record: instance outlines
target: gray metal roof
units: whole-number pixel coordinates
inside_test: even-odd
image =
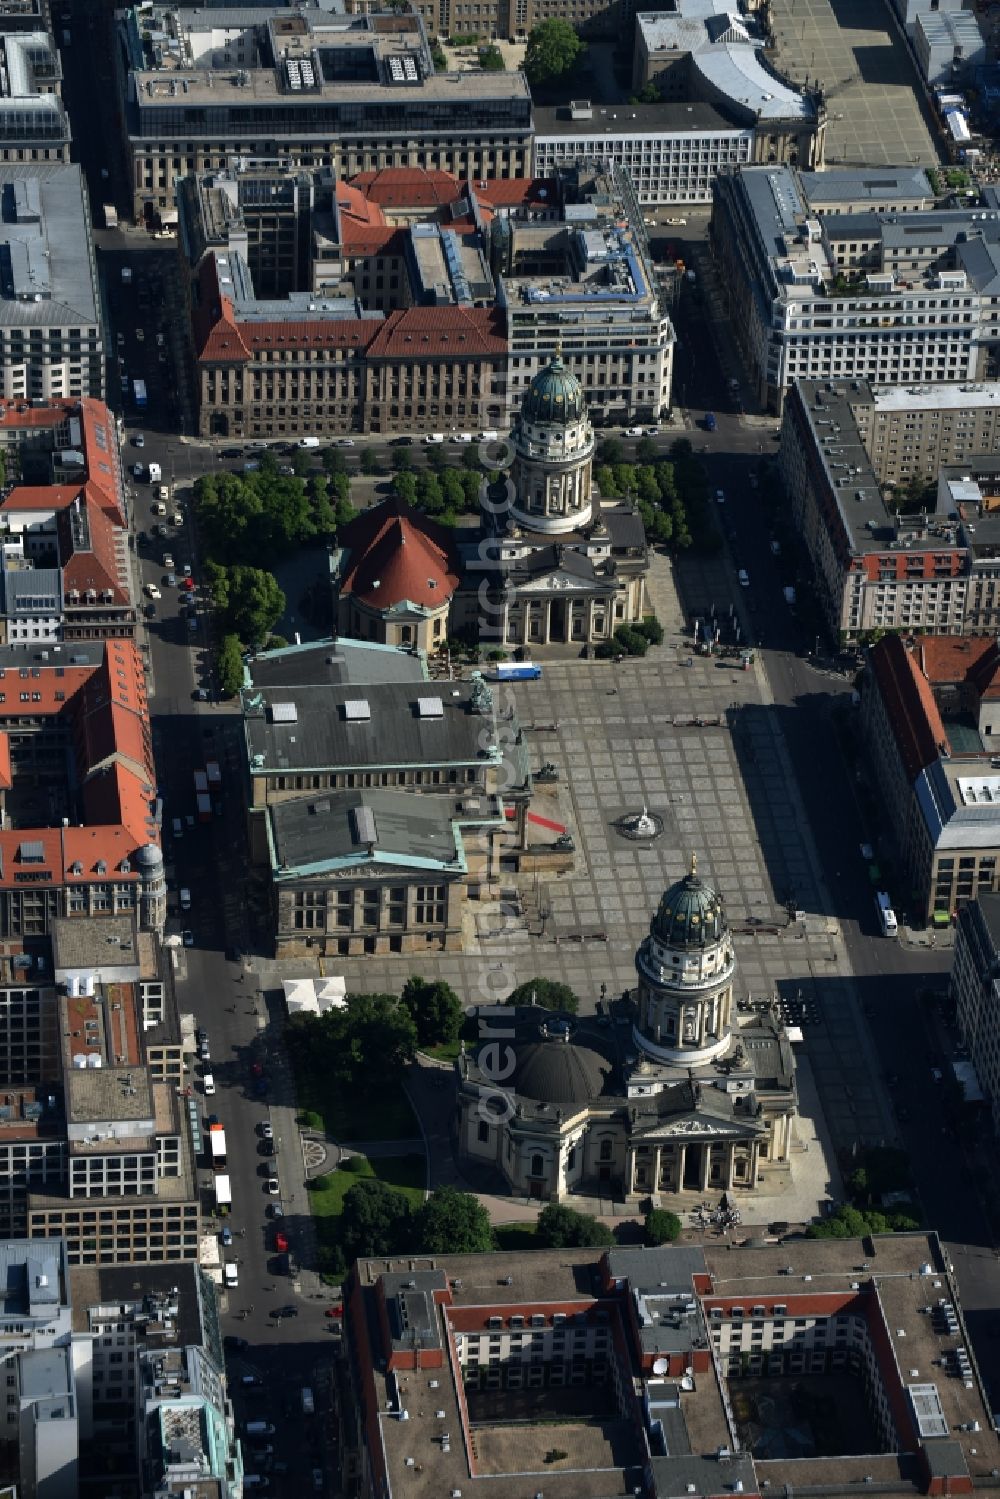
[[[314,870],[379,862],[388,865],[439,865],[459,874],[465,866],[455,822],[459,812],[453,799],[445,795],[427,795],[405,790],[368,788],[362,790],[318,794],[313,798],[278,803],[269,809],[276,874],[280,877],[300,873],[308,866]]]
[[[481,766],[487,761],[481,746],[484,730],[489,731],[490,721],[471,710],[468,684],[455,684],[459,697],[445,696],[442,717],[430,718],[420,715],[416,701],[421,694],[414,683],[385,682],[372,685],[329,686],[320,694],[314,688],[271,686],[259,694],[244,695],[244,723],[252,772],[273,775],[301,769],[361,769],[405,767]],[[272,705],[293,707],[295,718],[274,723]],[[364,701],[369,705],[367,716],[345,705]]]
[[[292,646],[259,654],[250,660],[248,669],[254,689],[265,689],[281,685],[289,687],[304,686],[312,687],[345,685],[351,683],[416,682],[428,679],[424,658],[409,651],[351,639],[328,639],[312,643]]]
[[[7,326],[66,326],[98,324],[99,319],[92,243],[89,230],[89,210],[80,168],[76,164],[34,163],[0,166],[0,244],[9,267],[12,255],[21,269],[15,277],[0,263],[0,323]],[[46,268],[46,283],[30,273],[30,265],[37,265],[40,256]],[[37,212],[31,206],[30,184],[37,184]]]
[[[896,198],[907,200],[920,197],[932,200],[931,188],[924,168],[888,167],[884,168],[841,169],[819,172],[800,172],[799,176],[802,188],[811,206],[818,206],[830,202],[852,201],[861,205],[873,202],[880,203]]]
[[[21,1321],[29,1317],[50,1320],[56,1307],[69,1304],[69,1290],[64,1242],[60,1240],[44,1241],[0,1240],[0,1331],[8,1318]]]

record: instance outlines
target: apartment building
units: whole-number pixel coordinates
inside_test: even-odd
[[[0,1318],[0,1355],[3,1361],[5,1391],[0,1406],[0,1431],[20,1494],[72,1499],[80,1492],[80,1441],[89,1431],[89,1405],[85,1390],[78,1390],[77,1359],[85,1350],[74,1349],[69,1269],[65,1245],[55,1242],[40,1244],[18,1240],[0,1241],[0,1275],[4,1289]]]
[[[411,307],[385,314],[362,310],[354,298],[296,296],[265,305],[255,300],[247,266],[238,258],[208,254],[197,275],[194,312],[200,432],[206,436],[296,436],[364,431],[386,433],[427,430],[474,431],[504,424],[507,347],[502,314],[495,309],[460,306]]]
[[[119,12],[116,61],[136,219],[174,211],[176,180],[183,175],[225,167],[231,156],[286,158],[296,169],[329,165],[340,178],[370,169],[405,166],[439,168],[473,178],[525,175],[531,167],[532,103],[524,76],[518,72],[435,74],[422,18],[400,10],[350,16],[320,9],[178,9],[160,3]]]
[[[933,506],[925,514],[899,514],[889,507],[853,416],[853,403],[865,400],[861,381],[795,381],[784,405],[779,463],[794,522],[812,561],[816,599],[833,634],[846,641],[888,629],[958,632],[968,627],[967,613],[973,602],[974,559],[967,527],[948,510]]]
[[[794,379],[867,380],[875,384],[974,383],[996,341],[1000,291],[1000,215],[994,211],[911,212],[912,172],[888,173],[879,195],[888,202],[896,191],[906,206],[905,212],[815,213],[808,197],[811,180],[784,166],[744,168],[716,179],[711,236],[732,323],[759,400],[767,409],[779,412]],[[826,192],[839,191],[834,180]]]
[[[66,162],[36,162],[20,165],[5,160],[0,167],[0,241],[7,269],[0,283],[0,401],[9,402],[105,396],[105,355],[96,268],[87,198],[80,166]],[[4,114],[0,107],[0,131]]]
[[[550,17],[568,21],[585,36],[613,38],[631,30],[635,11],[635,0],[416,0],[412,8],[420,16],[430,38],[474,35],[479,39],[524,40],[534,27]],[[344,0],[348,14],[373,14],[382,9],[379,0]]]
[[[986,892],[965,903],[959,910],[950,985],[950,998],[955,1007],[958,1029],[990,1112],[994,1130],[1000,1134],[1000,894]]]
[[[875,781],[900,862],[902,886],[895,898],[919,920],[947,926],[964,903],[997,889],[997,862],[1000,851],[1000,774],[994,764],[1000,750],[1000,657],[995,636],[927,635],[908,645],[898,636],[886,635],[870,651],[861,693],[862,723],[870,772]]]
[[[262,254],[251,238],[235,175],[184,183],[179,196],[182,236],[194,270],[191,287],[202,435],[312,435],[319,432],[472,432],[509,426],[526,388],[560,345],[565,364],[581,381],[594,424],[657,420],[670,409],[674,331],[650,257],[642,213],[626,171],[594,162],[559,169],[552,179],[460,180],[446,172],[398,169],[362,174],[348,185],[316,172],[308,221],[304,227],[290,204],[278,240],[293,234],[310,239],[310,262],[283,300],[259,298],[251,262]]]
[[[0,937],[22,939],[47,935],[57,917],[83,918],[99,914],[136,914],[141,930],[162,932],[167,910],[144,672],[139,652],[130,640],[32,648],[0,647],[0,801],[5,819],[0,838]],[[41,826],[39,800],[47,810]]]
[[[499,871],[500,849],[511,859],[524,847],[531,779],[519,726],[513,721],[502,752],[490,728],[489,697],[471,688],[455,697],[435,691],[422,653],[344,638],[260,654],[249,662],[243,698],[243,721],[250,789],[248,809],[252,858],[270,871],[277,949],[283,954],[311,951],[331,955],[425,951],[461,947],[463,904],[491,889]]]
[[[609,163],[591,161],[557,171],[562,193],[560,222],[552,224],[503,219],[492,224],[491,261],[496,273],[498,301],[505,311],[509,351],[507,402],[511,419],[531,383],[559,351],[565,368],[580,381],[592,425],[655,422],[670,412],[675,334],[668,309],[653,267],[642,212],[628,173]]]
[[[558,168],[584,161],[611,161],[629,176],[642,207],[666,204],[710,203],[717,174],[757,160],[755,130],[719,106],[704,102],[604,106],[578,100],[565,105],[535,107],[534,170],[541,175],[553,175]]]
[[[27,0],[26,4],[12,3],[0,5],[0,149],[4,162],[69,162],[72,136],[69,116],[61,96],[62,68],[59,54],[49,28],[48,7],[43,0]]]
[[[32,944],[44,983],[43,992],[57,1010],[58,1059],[53,1071],[35,1073],[32,1086],[5,1092],[0,1110],[0,1208],[12,1231],[43,1237],[66,1237],[67,1253],[72,1264],[113,1264],[196,1258],[198,1213],[186,1116],[181,1100],[182,1046],[174,1002],[150,1010],[147,991],[164,988],[154,934],[139,930],[132,915],[85,920],[67,917],[54,920],[48,942]]]
[[[352,1399],[341,1402],[343,1470],[363,1496],[409,1499],[425,1490],[420,1452],[450,1491],[483,1481],[506,1499],[523,1492],[526,1473],[553,1499],[621,1487],[623,1469],[644,1498],[809,1492],[847,1495],[862,1486],[908,1494],[969,1491],[1000,1457],[985,1390],[972,1355],[949,1259],[935,1233],[916,1232],[859,1240],[758,1240],[654,1249],[628,1248],[359,1260],[346,1282],[344,1323]],[[810,1445],[759,1443],[758,1397],[765,1379],[768,1409],[794,1407],[806,1379],[819,1407],[837,1411],[827,1433],[818,1419],[810,1424]],[[516,1444],[510,1441],[509,1415],[528,1404],[537,1423],[518,1423]],[[842,1392],[849,1380],[858,1414],[847,1415]]]
[[[126,504],[115,418],[103,402],[91,399],[55,399],[0,405],[0,446],[7,483],[0,494],[0,643],[28,648],[64,641],[124,638],[134,635],[138,612],[133,594]],[[24,473],[30,474],[31,483],[20,482]]]
[[[215,1287],[196,1263],[144,1266],[140,1277],[133,1268],[73,1265],[69,1272],[73,1298],[74,1348],[82,1370],[80,1383],[92,1409],[92,1432],[83,1444],[90,1480],[166,1498],[200,1489],[218,1499],[240,1499],[244,1465],[227,1385]]]
[[[863,381],[856,392],[851,384],[849,398],[853,418],[878,482],[887,487],[922,481],[936,483],[940,470],[947,466],[966,466],[980,455],[1000,455],[1000,383],[938,384],[923,386],[872,386]]]

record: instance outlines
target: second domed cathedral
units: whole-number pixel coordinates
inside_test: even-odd
[[[787,1033],[768,1005],[739,1004],[734,997],[735,957],[720,894],[699,876],[694,858],[689,873],[665,892],[636,955],[637,987],[592,1018],[562,1016],[533,1005],[510,1010],[509,1036],[502,1037],[495,1011],[482,1045],[461,1056],[458,1065],[459,1146],[463,1156],[498,1167],[513,1192],[540,1199],[563,1200],[573,1193],[638,1198],[674,1193],[748,1190],[762,1183],[775,1192],[787,1177],[797,1103],[794,1062]],[[491,1057],[502,1052],[512,1059],[503,1079],[490,1076]]]

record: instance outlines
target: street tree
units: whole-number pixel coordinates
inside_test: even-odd
[[[253,646],[265,640],[285,610],[285,596],[271,573],[257,567],[237,566],[228,570],[227,588],[228,594],[226,614],[227,622],[231,628],[247,646]]]
[[[244,672],[241,645],[237,635],[230,633],[223,637],[218,652],[216,666],[219,688],[223,697],[233,697],[242,688]]]

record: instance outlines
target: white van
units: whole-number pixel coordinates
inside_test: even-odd
[[[188,887],[181,887],[179,894],[180,905],[183,910],[190,910],[192,905],[191,893]]]
[[[444,441],[444,433],[427,433],[424,438],[425,444],[431,445],[442,444]]]
[[[203,1082],[204,1092],[206,1096],[214,1096],[216,1093],[216,1087],[213,1074],[207,1071],[203,1076]]]
[[[315,437],[302,437],[298,443],[298,447],[302,449],[312,449],[317,448],[321,445],[319,439]]]
[[[499,440],[499,434],[498,430],[492,429],[488,429],[479,433],[479,441],[490,442],[495,442]]]
[[[224,1266],[224,1283],[227,1288],[238,1288],[238,1267],[234,1261],[227,1261]]]

